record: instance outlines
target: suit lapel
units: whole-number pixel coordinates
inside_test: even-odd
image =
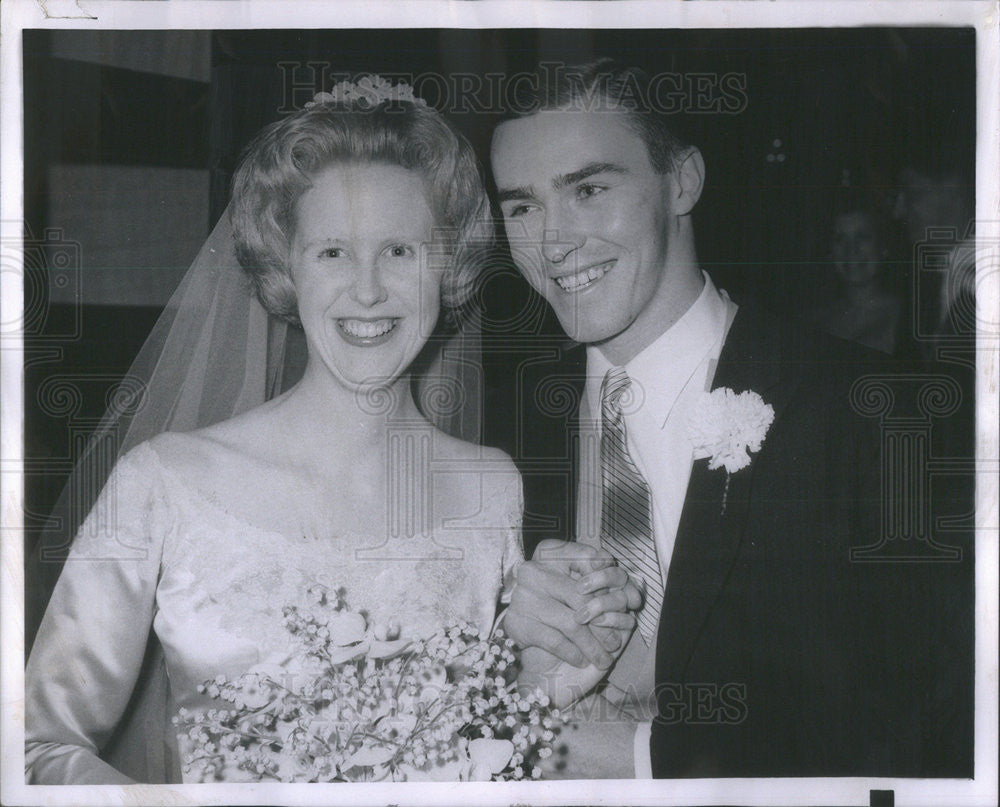
[[[758,458],[755,454],[750,466],[730,475],[728,493],[726,489],[726,473],[723,469],[709,470],[707,458],[694,462],[669,569],[657,643],[658,681],[681,681],[701,630],[730,573],[742,540]],[[750,306],[742,306],[737,314],[725,342],[711,388],[729,387],[738,393],[752,389],[775,408],[775,424],[794,388],[788,354],[789,345],[777,321]]]

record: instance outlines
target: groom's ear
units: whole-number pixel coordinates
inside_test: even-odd
[[[705,164],[699,149],[695,147],[689,147],[676,158],[674,172],[676,178],[671,192],[676,195],[672,202],[675,215],[686,215],[690,213],[698,201],[703,190],[705,177]]]

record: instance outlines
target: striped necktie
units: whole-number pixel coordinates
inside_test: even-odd
[[[613,367],[605,376],[601,390],[602,425],[601,448],[601,461],[603,488],[601,525],[601,543],[616,559],[621,567],[636,580],[643,579],[646,585],[646,599],[638,615],[639,632],[648,647],[652,645],[659,619],[663,596],[663,588],[652,529],[651,497],[648,485],[636,467],[628,451],[625,425],[620,400],[632,382],[622,367]]]

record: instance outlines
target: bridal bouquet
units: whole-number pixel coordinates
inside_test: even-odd
[[[295,652],[273,663],[261,664],[232,681],[221,674],[200,689],[221,706],[199,711],[180,710],[174,721],[180,732],[186,777],[201,781],[244,779],[305,782],[439,780],[504,780],[540,777],[537,761],[548,756],[560,716],[541,693],[522,695],[509,679],[514,662],[511,642],[498,631],[486,639],[464,622],[451,625],[423,640],[400,639],[398,625],[371,626],[362,614],[348,610],[340,592],[316,585],[310,589],[311,607],[285,606],[283,626],[294,639]]]

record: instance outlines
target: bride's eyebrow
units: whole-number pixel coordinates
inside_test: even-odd
[[[317,237],[309,240],[301,245],[300,249],[305,250],[309,250],[319,246],[342,245],[346,243],[344,239],[336,237]]]

